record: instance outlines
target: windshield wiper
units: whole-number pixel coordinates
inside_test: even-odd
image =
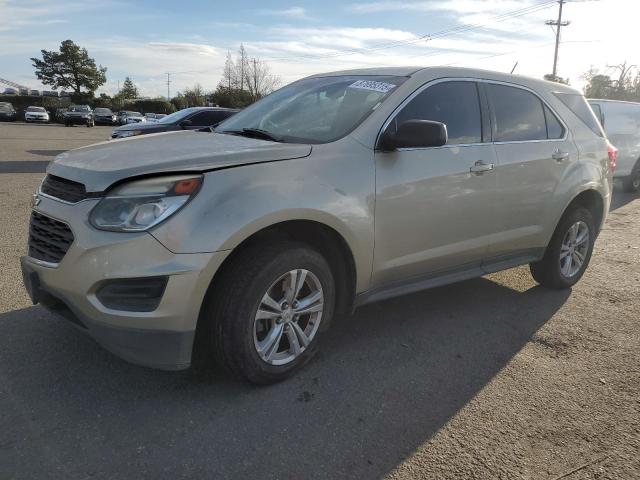
[[[283,138],[279,136],[265,130],[257,128],[244,128],[241,130],[232,130],[220,132],[221,133],[227,133],[245,136],[252,137],[259,137],[276,142],[284,142]]]

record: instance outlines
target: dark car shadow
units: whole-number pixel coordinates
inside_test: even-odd
[[[640,193],[632,193],[624,192],[621,185],[617,181],[614,185],[614,189],[613,193],[612,200],[610,207],[610,211],[614,211],[620,208],[637,199],[640,199]]]
[[[47,160],[25,160],[23,161],[0,161],[0,174],[17,173],[45,173],[50,162]]]
[[[58,155],[67,151],[68,150],[26,150],[27,153],[30,153],[36,155],[45,156],[49,156],[54,157]]]
[[[188,372],[160,372],[130,365],[110,355],[78,331],[37,306],[0,315],[0,391],[7,393],[0,396],[0,477],[43,478],[47,472],[57,472],[59,477],[140,478],[381,478],[429,439],[492,379],[565,302],[570,292],[550,291],[537,287],[521,292],[483,278],[362,307],[353,317],[340,319],[324,337],[322,351],[307,368],[288,381],[269,387],[256,388],[219,374],[205,375]]]

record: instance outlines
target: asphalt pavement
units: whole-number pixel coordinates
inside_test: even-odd
[[[0,479],[226,478],[241,479],[509,478],[552,479],[572,471],[569,480],[592,478],[632,479],[640,477],[640,225],[640,198],[616,190],[611,215],[598,241],[592,263],[583,280],[572,291],[548,291],[536,285],[524,267],[363,307],[354,316],[339,319],[323,339],[319,355],[297,376],[276,386],[253,387],[219,373],[163,372],[130,365],[100,348],[94,341],[38,306],[31,306],[21,284],[18,259],[25,249],[30,196],[43,176],[25,165],[48,161],[58,152],[108,138],[108,127],[66,129],[58,126],[0,124],[0,322]],[[2,167],[5,162],[21,162],[22,167]]]

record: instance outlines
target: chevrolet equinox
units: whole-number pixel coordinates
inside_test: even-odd
[[[255,383],[272,383],[288,376],[311,360],[333,319],[364,304],[529,263],[533,278],[546,288],[565,289],[575,284],[584,273],[609,208],[616,154],[582,94],[564,85],[488,71],[437,67],[433,68],[380,68],[315,75],[290,84],[224,121],[215,129],[161,133],[107,142],[62,153],[51,164],[33,200],[27,254],[21,260],[25,285],[33,301],[61,314],[116,355],[135,363],[163,369],[182,369],[193,361],[219,362],[240,377]]]

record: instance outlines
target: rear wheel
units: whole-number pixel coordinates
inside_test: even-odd
[[[565,214],[556,229],[541,261],[530,264],[530,270],[535,280],[543,286],[555,289],[564,289],[569,288],[579,281],[588,266],[592,253],[596,236],[596,230],[591,212],[583,207],[577,207]]]
[[[201,334],[205,335],[203,346],[210,349],[217,363],[222,364],[236,375],[256,384],[268,384],[283,380],[305,365],[314,356],[324,326],[329,324],[335,308],[335,282],[330,267],[322,255],[301,243],[285,242],[277,245],[250,249],[242,253],[223,274],[223,278],[207,296],[200,322],[204,322]]]
[[[623,178],[622,182],[624,191],[626,192],[633,193],[640,191],[640,166],[637,165],[634,169],[631,175]]]

